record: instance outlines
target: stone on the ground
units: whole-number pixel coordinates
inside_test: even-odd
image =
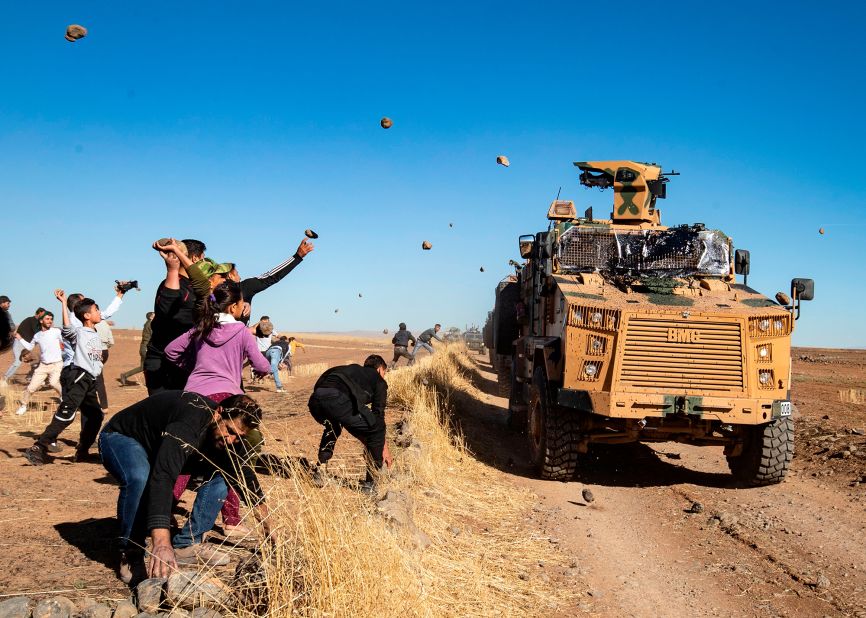
[[[166,580],[165,578],[151,578],[141,581],[136,588],[137,601],[139,611],[145,613],[157,613],[161,605],[163,597],[163,590]]]
[[[703,512],[704,508],[701,502],[694,501],[688,511],[686,512],[694,514],[699,514]]]
[[[184,609],[177,607],[179,608],[174,608],[166,615],[170,618],[190,618],[190,612]]]
[[[130,601],[125,600],[119,602],[115,608],[113,615],[113,618],[133,618],[138,615],[139,611],[137,607]]]
[[[43,599],[37,604],[32,613],[33,618],[70,618],[75,612],[75,605],[70,599],[60,596],[47,599]]]
[[[222,607],[231,597],[231,591],[229,587],[216,577],[194,571],[179,571],[172,574],[168,579],[166,590],[166,599],[170,605],[192,610],[199,607]]]
[[[112,618],[112,612],[110,608],[107,604],[93,602],[83,608],[77,615],[81,618]]]
[[[31,598],[24,596],[10,598],[0,602],[0,618],[29,618],[31,613],[31,607],[32,603]]]
[[[815,581],[814,587],[820,590],[824,590],[830,587],[831,584],[829,579],[823,574],[819,574]]]
[[[377,503],[377,510],[385,519],[399,528],[405,529],[414,545],[420,549],[426,548],[431,542],[429,536],[417,527],[412,517],[412,502],[410,496],[402,492],[388,490],[384,498]]]
[[[222,615],[217,611],[210,608],[200,607],[193,610],[191,614],[192,618],[222,618]]]

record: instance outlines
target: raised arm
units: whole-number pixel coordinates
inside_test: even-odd
[[[294,255],[284,262],[271,270],[256,277],[248,278],[241,281],[241,288],[245,300],[250,301],[255,294],[264,290],[278,282],[293,270],[314,247],[311,243],[303,239]]]
[[[180,266],[180,262],[176,254],[172,251],[168,251],[163,247],[154,242],[152,246],[158,252],[165,262],[166,266],[166,275],[164,287],[171,290],[180,290],[180,277],[179,272]]]

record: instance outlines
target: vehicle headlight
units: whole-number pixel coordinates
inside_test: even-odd
[[[589,363],[585,365],[584,370],[585,375],[590,378],[595,377],[598,371],[598,366],[595,364]]]
[[[592,349],[597,352],[601,350],[602,346],[602,342],[598,339],[594,339],[592,342]]]
[[[769,355],[769,347],[765,345],[758,347],[758,355],[759,357],[764,359],[768,357]]]
[[[596,325],[600,324],[602,320],[602,316],[601,312],[596,312],[592,314],[591,319],[592,323]]]
[[[762,331],[766,332],[769,328],[771,322],[767,319],[761,319],[758,323],[758,328]]]
[[[759,383],[765,386],[771,383],[772,379],[772,373],[769,371],[759,371]]]
[[[774,322],[774,327],[777,331],[781,332],[784,328],[784,324],[782,320],[778,319],[777,318]]]

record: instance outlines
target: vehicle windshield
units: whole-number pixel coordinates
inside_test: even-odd
[[[662,277],[705,276],[724,276],[730,273],[730,256],[731,246],[729,238],[721,231],[704,229],[701,225],[676,227],[666,230],[638,230],[625,232],[599,228],[571,227],[562,234],[556,252],[561,272],[590,272],[595,271],[639,275],[645,274]]]

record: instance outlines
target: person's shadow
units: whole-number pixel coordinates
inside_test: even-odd
[[[91,518],[76,522],[63,522],[54,525],[55,529],[66,542],[75,547],[89,560],[101,563],[110,568],[114,568],[115,556],[115,550],[110,540],[117,536],[117,521],[113,516],[95,519]]]

